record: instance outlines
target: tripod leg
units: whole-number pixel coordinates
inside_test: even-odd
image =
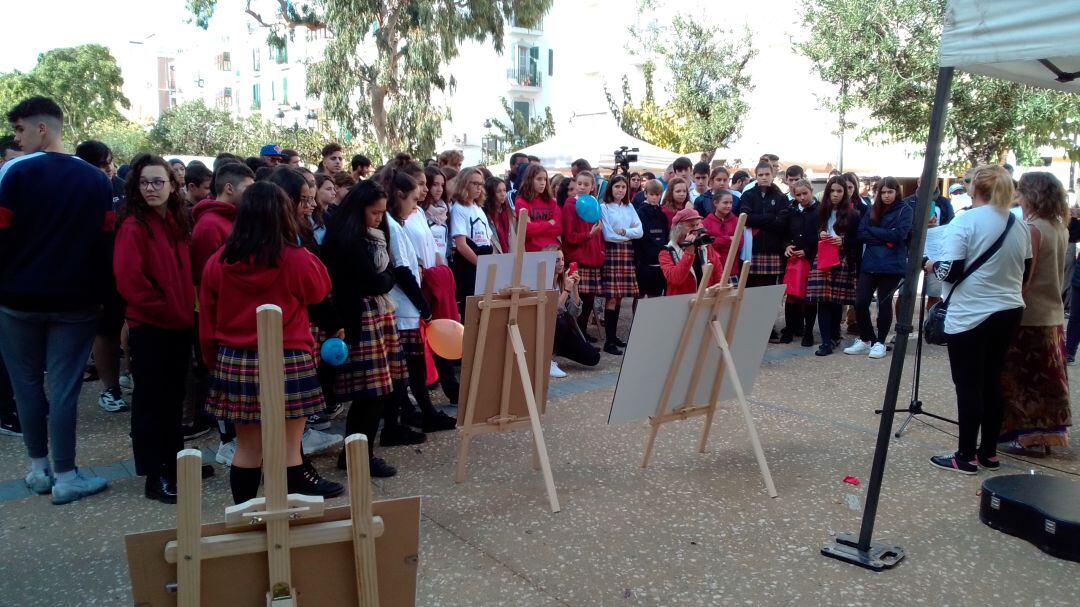
[[[894,435],[897,438],[901,438],[906,429],[914,418],[916,414],[912,412],[908,416]]]

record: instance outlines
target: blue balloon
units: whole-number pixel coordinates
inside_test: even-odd
[[[576,202],[576,211],[579,217],[587,223],[595,223],[601,219],[601,215],[599,203],[596,198],[590,195],[585,195],[578,198]]]
[[[342,339],[334,337],[326,340],[321,347],[321,359],[331,366],[339,366],[347,360],[349,353],[349,349],[346,343]]]

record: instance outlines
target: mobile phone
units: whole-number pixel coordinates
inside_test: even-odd
[[[577,262],[570,262],[568,270],[568,274],[576,274],[578,269],[578,265]]]

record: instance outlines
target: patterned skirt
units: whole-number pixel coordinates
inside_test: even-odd
[[[235,349],[221,346],[218,350],[215,368],[212,373],[210,389],[206,410],[218,420],[236,423],[259,423],[261,419],[261,405],[259,401],[259,364],[257,351]],[[285,350],[284,355],[286,418],[293,419],[306,417],[323,410],[325,405],[313,358],[310,353],[302,350]]]
[[[760,274],[769,275],[782,275],[785,271],[785,265],[783,256],[779,254],[753,253],[751,262],[750,275],[756,275]]]
[[[313,352],[313,356],[316,367],[322,366],[321,351],[322,345],[330,336],[323,331],[314,323],[310,323],[310,329],[315,342]]]
[[[606,242],[605,263],[602,269],[602,295],[609,298],[628,297],[637,297],[639,291],[637,281],[633,247],[630,242]]]
[[[578,290],[580,294],[591,295],[603,295],[603,270],[599,267],[578,266],[579,275]]]
[[[365,297],[363,301],[362,324],[358,334],[345,332],[350,348],[348,359],[337,369],[336,392],[338,399],[347,400],[359,397],[380,397],[391,393],[393,380],[405,380],[408,376],[400,336],[395,327],[395,317],[393,313],[380,314],[373,298]]]
[[[404,357],[424,357],[424,344],[421,335],[421,331],[418,327],[417,329],[398,329],[399,340]]]
[[[808,280],[806,300],[811,303],[843,304],[854,304],[856,287],[856,273],[849,268],[846,258],[841,256],[841,264],[823,271],[817,269],[815,260],[814,268],[810,271]]]
[[[1056,447],[1067,447],[1069,443],[1068,429],[1071,424],[1071,412],[1064,343],[1064,333],[1062,326],[1020,326],[1008,350],[1001,382],[1005,403],[1000,442],[1016,441],[1023,447],[1043,446]]]

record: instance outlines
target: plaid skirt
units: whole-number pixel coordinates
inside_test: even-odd
[[[808,280],[806,300],[811,303],[846,304],[855,304],[856,275],[849,267],[846,257],[841,256],[841,264],[824,271],[817,269],[815,260],[814,268],[810,271]]]
[[[209,413],[219,420],[237,423],[259,423],[261,419],[261,404],[259,400],[259,364],[257,351],[236,349],[222,346],[218,350],[216,363],[211,376],[211,383],[206,408]],[[285,412],[288,419],[303,418],[323,410],[325,405],[313,358],[308,352],[301,350],[284,350],[285,389]]]
[[[608,298],[631,297],[637,297],[639,291],[637,281],[633,247],[630,242],[606,242],[605,247],[605,261],[602,271],[602,295]]]
[[[362,322],[359,334],[346,332],[350,350],[348,358],[337,370],[335,392],[339,399],[347,400],[364,396],[371,397],[385,396],[391,393],[393,381],[407,379],[408,375],[400,336],[395,327],[395,317],[393,313],[379,314],[374,298],[365,297],[363,301]]]
[[[417,329],[398,329],[399,340],[404,357],[424,357],[424,345],[420,329]]]
[[[310,329],[315,342],[313,352],[313,356],[316,367],[318,367],[322,364],[321,357],[321,349],[322,345],[330,336],[323,331],[314,323],[310,323]]]
[[[752,256],[750,272],[751,275],[780,275],[785,273],[785,265],[783,256],[778,254],[754,253]]]
[[[578,290],[580,294],[593,295],[601,295],[603,292],[603,270],[599,267],[578,266],[579,275]]]

